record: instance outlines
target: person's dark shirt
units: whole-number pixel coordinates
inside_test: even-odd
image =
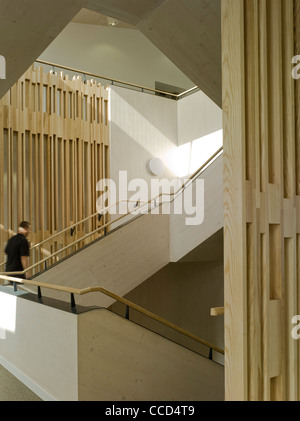
[[[30,255],[29,244],[25,236],[21,234],[18,234],[10,238],[5,248],[5,252],[7,255],[6,268],[6,272],[23,271],[24,269],[21,261],[21,257]]]

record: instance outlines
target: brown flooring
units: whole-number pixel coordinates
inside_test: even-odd
[[[43,400],[39,397],[20,381],[7,370],[2,366],[0,364],[0,401],[41,401]]]

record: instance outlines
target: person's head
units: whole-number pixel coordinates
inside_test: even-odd
[[[18,231],[18,232],[22,234],[26,237],[30,234],[31,230],[31,226],[29,222],[25,221],[23,221],[19,224]]]

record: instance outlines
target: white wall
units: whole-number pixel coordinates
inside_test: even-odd
[[[122,199],[131,199],[137,196],[142,200],[147,201],[155,195],[151,188],[151,180],[165,178],[172,181],[176,175],[176,169],[173,158],[177,150],[177,105],[176,101],[123,88],[111,87],[110,92],[110,178],[115,181],[117,192],[116,202]],[[154,157],[159,157],[164,163],[164,172],[158,177],[152,174],[149,168],[149,160]],[[137,183],[145,187],[145,195],[140,194],[141,188],[136,184],[128,185],[136,179],[141,179]],[[125,203],[115,211],[122,213],[127,212]],[[126,172],[127,180],[120,181],[120,172]],[[112,197],[111,204],[115,202]],[[113,214],[112,219],[117,218]]]
[[[178,101],[178,144],[181,145],[222,129],[222,110],[201,91],[199,91],[185,97]]]
[[[194,399],[205,400],[222,400],[224,396],[224,371],[222,367],[194,353],[103,309],[94,310],[77,315],[49,307],[0,290],[0,363],[34,392],[44,400],[70,401],[85,400],[158,400],[162,398],[166,400]]]
[[[177,150],[177,105],[176,101],[142,93],[127,89],[115,87],[110,87],[110,102],[111,106],[110,125],[111,157],[111,178],[117,182],[119,178],[119,171],[128,171],[128,181],[134,178],[141,178],[150,184],[151,179],[154,177],[148,169],[149,160],[153,157],[158,157],[162,159],[165,165],[165,170],[161,177],[172,178],[175,176],[175,168],[172,161],[172,154]]]
[[[190,216],[183,212],[180,214],[176,214],[172,211],[170,217],[170,262],[176,262],[223,227],[223,156],[219,156],[201,175],[199,178],[204,180],[204,198],[201,194],[195,195],[195,182],[184,191],[184,196],[193,187],[193,205],[196,209],[195,214]],[[180,194],[174,201],[172,206],[177,207],[177,201],[183,201]],[[187,223],[187,218],[193,218],[192,222]],[[202,224],[198,222],[203,214],[203,219]],[[187,209],[183,206],[183,211]]]
[[[155,88],[155,80],[171,85],[189,89],[195,85],[190,80],[140,32],[134,29],[105,27],[97,25],[91,25],[76,23],[70,23],[49,46],[38,59],[48,61],[96,74],[148,87]]]
[[[135,191],[139,197],[139,190],[127,191],[128,183],[134,179],[142,179],[148,188],[147,197],[140,197],[141,200],[148,200],[158,194],[151,187],[151,180],[157,180],[167,179],[171,181],[177,179],[182,182],[195,171],[217,150],[222,146],[222,112],[204,93],[198,92],[177,101],[114,86],[110,88],[110,150],[111,174],[110,178],[114,180],[117,188],[116,200],[112,199],[111,204],[123,199],[133,198]],[[164,162],[165,170],[160,176],[154,176],[149,170],[149,160],[154,157],[158,157]],[[127,171],[127,183],[125,180],[120,192],[119,171]],[[121,212],[126,211],[123,206]]]
[[[69,313],[58,310],[0,291],[0,363],[44,400],[78,400],[78,373],[77,350],[77,316]]]
[[[134,178],[141,178],[147,182],[150,189],[150,182],[153,177],[148,168],[149,160],[153,157],[160,157],[164,161],[166,169],[160,178],[173,179],[177,176],[182,181],[196,170],[222,143],[222,111],[201,91],[176,101],[123,88],[111,87],[111,178],[118,183],[119,171],[126,170],[128,174],[128,182]],[[70,23],[43,53],[39,59],[62,64],[145,86],[154,87],[154,81],[158,80],[167,84],[189,88],[195,85],[142,34],[136,29],[116,28],[76,23]],[[149,191],[149,197],[153,196]]]
[[[181,176],[192,175],[215,151],[221,147],[223,143],[222,134],[222,110],[201,91],[199,91],[182,99],[177,102],[178,108],[178,155],[184,159],[181,170]]]

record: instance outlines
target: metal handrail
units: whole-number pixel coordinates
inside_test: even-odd
[[[48,241],[70,230],[92,218],[100,214],[102,215],[111,208],[115,207],[121,203],[128,203],[132,202],[136,203],[136,201],[128,200],[122,200],[106,207],[98,211],[76,223],[64,229],[50,237],[38,243],[31,247],[31,249],[38,247]],[[186,188],[187,184],[191,182],[208,164],[222,152],[223,147],[221,147],[200,167],[180,186],[176,192],[170,193],[161,193],[155,197],[150,199],[148,202],[144,202],[139,208],[141,208],[150,203],[154,201],[162,196],[172,195],[176,196],[180,191]],[[107,224],[115,223],[118,220],[116,219]],[[130,212],[123,216],[124,217],[128,216],[132,212]],[[104,228],[103,225],[99,230]],[[143,203],[140,200],[139,203]]]
[[[207,346],[210,350],[214,350],[223,355],[224,355],[224,350],[218,347],[182,328],[178,326],[132,302],[110,291],[98,286],[94,287],[89,287],[81,289],[74,288],[39,282],[37,281],[21,279],[3,275],[0,275],[0,279],[8,280],[14,283],[15,285],[19,283],[38,287],[38,293],[40,300],[42,297],[40,288],[46,288],[62,292],[71,293],[71,309],[76,310],[76,305],[74,297],[74,294],[79,295],[84,295],[90,293],[99,292],[145,315],[194,340],[203,345]]]
[[[129,212],[101,226],[64,247],[51,254],[32,265],[26,269],[22,271],[14,272],[2,272],[2,274],[11,275],[24,274],[30,271],[50,259],[65,251],[69,248],[74,246],[83,241],[89,237],[96,234],[100,231],[115,223],[133,213]],[[186,188],[188,184],[192,182],[195,177],[200,175],[201,172],[205,170],[209,163],[213,161],[217,156],[221,154],[223,147],[221,147],[199,168],[183,183],[176,192],[170,193],[161,193],[155,197],[135,208],[136,210],[142,208],[150,203],[154,202],[163,196],[174,196],[173,201],[177,194]],[[76,227],[77,226],[99,214],[103,214],[105,212],[110,208],[116,206],[122,202],[130,202],[130,200],[123,201],[123,200],[108,206],[76,223],[46,239],[39,243],[38,243],[30,248],[32,249],[39,246],[47,241],[49,241],[67,231]],[[6,263],[4,261],[0,266]]]
[[[185,91],[179,94],[176,94],[165,91],[147,87],[128,82],[123,81],[96,74],[67,66],[61,65],[54,63],[37,59],[35,62],[41,64],[53,67],[53,68],[57,67],[63,69],[76,73],[80,73],[84,75],[93,77],[109,81],[113,83],[118,83],[123,85],[140,89],[143,91],[148,91],[165,95],[169,95],[170,96],[175,98],[173,99],[178,99],[183,96],[194,91],[198,90],[200,89],[196,86]]]

